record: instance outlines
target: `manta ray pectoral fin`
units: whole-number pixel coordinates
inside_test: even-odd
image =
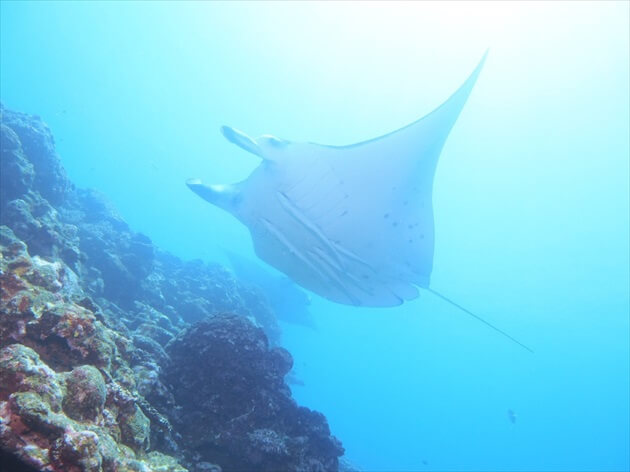
[[[427,133],[425,136],[433,136],[436,141],[440,143],[440,148],[454,125],[468,99],[487,58],[488,51],[486,51],[473,71],[461,86],[444,102],[430,113],[407,127],[413,129],[415,124],[418,129],[424,128]],[[439,157],[439,153],[437,153],[435,158]]]
[[[189,179],[185,182],[189,188],[203,199],[232,213],[235,212],[241,199],[240,193],[236,187],[232,185],[204,185],[200,179]]]
[[[386,134],[364,141],[342,146],[334,146],[324,145],[327,147],[342,150],[357,148],[371,144],[379,144],[393,155],[399,156],[404,155],[412,156],[415,161],[421,157],[425,165],[426,172],[431,178],[442,148],[450,132],[458,118],[471,92],[484,65],[488,52],[486,51],[473,71],[458,89],[445,101],[431,112],[419,119],[403,127]]]
[[[488,52],[487,50],[476,67],[462,85],[443,103],[431,112],[419,120],[412,124],[407,126],[410,132],[415,133],[423,140],[432,141],[434,144],[436,152],[432,153],[433,166],[437,163],[442,147],[464,107],[482,69],[484,65]]]

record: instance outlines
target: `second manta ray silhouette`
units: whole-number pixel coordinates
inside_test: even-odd
[[[348,305],[378,307],[394,306],[417,297],[419,288],[428,290],[480,320],[524,347],[520,342],[430,288],[434,248],[434,224],[432,202],[433,179],[440,152],[476,81],[485,60],[485,54],[472,74],[450,98],[435,110],[412,124],[377,138],[346,146],[336,146],[293,142],[268,135],[254,139],[235,129],[224,126],[221,131],[229,141],[262,158],[262,162],[246,180],[232,185],[205,185],[198,179],[189,179],[186,184],[203,199],[231,213],[249,228],[256,253],[263,260],[287,275],[298,284],[332,301]]]

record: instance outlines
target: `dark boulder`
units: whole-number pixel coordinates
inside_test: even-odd
[[[283,378],[293,365],[291,355],[282,348],[269,348],[265,333],[246,318],[235,314],[223,313],[210,316],[181,333],[166,346],[171,360],[164,371],[164,377],[181,409],[178,418],[174,419],[188,449],[188,455],[198,457],[202,460],[219,464],[225,472],[246,470],[269,471],[287,470],[302,471],[335,471],[338,467],[338,457],[344,453],[340,442],[331,434],[324,415],[296,405]]]

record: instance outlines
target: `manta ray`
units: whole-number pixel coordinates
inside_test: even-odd
[[[261,164],[243,181],[229,185],[206,185],[198,179],[188,179],[187,186],[205,200],[229,212],[249,228],[257,256],[289,277],[299,285],[334,302],[357,306],[382,307],[395,306],[419,296],[419,288],[428,290],[475,317],[480,318],[430,288],[435,236],[432,197],[434,174],[443,145],[469,96],[484,64],[487,52],[464,83],[440,106],[415,122],[377,138],[344,146],[325,145],[308,142],[295,142],[269,135],[252,138],[232,127],[222,126],[222,133],[229,141],[261,158]],[[518,342],[497,328],[481,320],[503,334]]]

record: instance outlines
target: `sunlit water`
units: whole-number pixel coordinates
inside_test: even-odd
[[[498,325],[536,350],[532,355],[428,293],[396,309],[370,309],[341,306],[313,296],[318,331],[284,324],[284,344],[294,355],[296,372],[306,385],[292,388],[298,401],[327,415],[333,433],[343,441],[349,459],[365,470],[428,470],[613,471],[629,469],[629,215],[628,170],[629,6],[628,2],[350,3],[297,3],[1,2],[1,97],[6,107],[40,115],[52,128],[64,166],[77,186],[97,188],[109,196],[133,229],[149,235],[156,244],[182,257],[225,262],[224,248],[255,258],[247,230],[226,213],[202,201],[183,185],[190,176],[221,184],[243,180],[259,160],[227,142],[218,130],[225,123],[254,136],[267,133],[294,140],[348,145],[398,128],[434,109],[460,85],[489,46],[490,53],[479,80],[442,153],[435,180],[436,249],[432,286]]]

